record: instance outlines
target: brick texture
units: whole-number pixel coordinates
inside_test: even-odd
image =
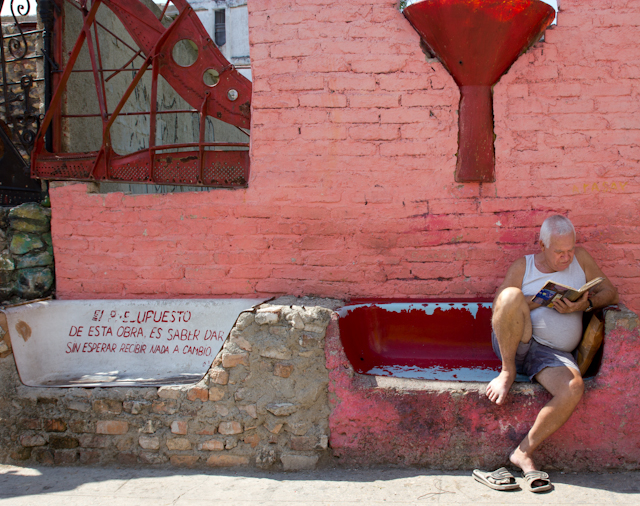
[[[312,294],[329,297],[419,297],[492,296],[511,262],[520,255],[536,251],[536,229],[550,213],[566,213],[578,226],[578,242],[590,251],[621,292],[621,301],[637,312],[640,308],[640,273],[630,270],[640,255],[640,233],[637,227],[640,156],[639,143],[640,39],[630,36],[640,15],[639,3],[617,2],[565,2],[557,25],[510,68],[494,88],[496,183],[458,185],[453,179],[457,153],[459,91],[442,64],[424,59],[417,34],[390,0],[348,3],[331,0],[309,3],[274,0],[249,3],[249,24],[254,83],[251,175],[248,189],[140,196],[87,194],[82,184],[51,189],[58,296],[62,298],[226,297]],[[420,256],[443,257],[426,263]]]

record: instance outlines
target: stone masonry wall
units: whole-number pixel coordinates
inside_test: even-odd
[[[303,295],[338,298],[361,297],[492,297],[513,259],[537,251],[537,229],[549,214],[565,213],[577,226],[578,238],[620,290],[622,303],[640,312],[640,231],[637,225],[640,202],[640,37],[640,3],[636,0],[562,0],[557,25],[515,63],[494,87],[496,183],[454,183],[458,132],[459,89],[442,65],[421,52],[418,35],[397,8],[398,0],[262,0],[248,3],[253,85],[250,180],[248,189],[151,196],[87,194],[86,184],[51,189],[58,296],[66,298],[112,298]]]
[[[328,374],[324,364],[324,336],[333,311],[324,307],[295,305],[306,301],[292,301],[287,305],[264,305],[254,313],[246,312],[241,315],[208,373],[197,385],[154,388],[31,388],[20,385],[12,355],[0,361],[0,462],[34,464],[92,464],[115,463],[125,465],[169,463],[176,466],[251,466],[289,470],[314,468],[322,457],[327,457],[329,407],[327,397]]]
[[[30,300],[47,296],[52,292],[54,285],[54,265],[52,241],[50,229],[51,210],[36,203],[28,203],[12,208],[0,208],[0,303],[12,303],[22,300]]]

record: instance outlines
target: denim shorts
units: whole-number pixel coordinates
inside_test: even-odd
[[[536,374],[548,367],[567,367],[572,368],[579,372],[579,368],[575,359],[571,353],[554,349],[539,343],[533,338],[527,343],[520,343],[517,350],[515,360],[517,373],[525,375],[532,381]],[[501,356],[496,335],[492,331],[492,348],[500,360]]]

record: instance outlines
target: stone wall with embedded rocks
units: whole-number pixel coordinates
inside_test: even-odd
[[[254,466],[265,469],[297,470],[314,468],[322,458],[328,459],[328,374],[325,364],[324,344],[326,329],[333,313],[328,307],[300,305],[306,301],[292,301],[289,305],[264,305],[255,311],[241,314],[222,349],[204,378],[196,385],[153,388],[34,388],[21,385],[12,354],[0,361],[0,462],[34,464],[169,464],[177,466]]]
[[[31,300],[50,295],[54,287],[54,264],[52,242],[50,230],[51,210],[36,203],[28,203],[12,208],[0,208],[0,303],[13,303],[22,300]]]

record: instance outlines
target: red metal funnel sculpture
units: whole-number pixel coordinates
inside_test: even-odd
[[[495,160],[494,149],[492,88],[518,57],[536,41],[555,18],[555,12],[552,7],[538,0],[423,0],[406,7],[403,12],[432,53],[443,63],[459,87],[461,95],[459,111],[459,148],[455,179],[459,182],[495,182]]]

